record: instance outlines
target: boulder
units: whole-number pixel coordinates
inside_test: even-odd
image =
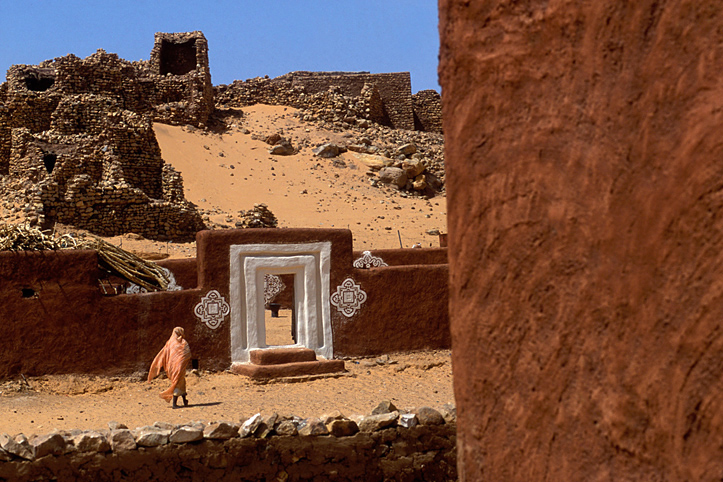
[[[354,159],[373,170],[378,170],[393,165],[393,160],[383,156],[370,154],[354,154]]]
[[[406,186],[408,178],[404,171],[402,169],[393,167],[386,167],[381,169],[378,173],[378,180],[383,183],[387,184],[391,184],[397,186],[398,188],[402,188]]]
[[[411,413],[409,414],[404,414],[400,415],[399,419],[397,422],[398,426],[406,428],[411,428],[419,424],[419,421],[416,415]]]
[[[293,436],[298,434],[298,430],[295,423],[290,420],[283,420],[275,429],[276,433],[279,435]]]
[[[269,154],[276,155],[290,155],[295,153],[295,148],[294,150],[293,146],[287,141],[275,145],[269,149]]]
[[[426,168],[425,164],[422,160],[414,159],[401,161],[401,167],[406,173],[408,178],[415,178],[424,172]]]
[[[425,190],[428,186],[428,185],[426,181],[425,176],[420,174],[420,175],[416,177],[412,183],[412,187],[414,190],[421,191]]]

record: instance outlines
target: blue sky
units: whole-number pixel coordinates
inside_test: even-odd
[[[0,0],[0,79],[4,81],[7,70],[12,64],[34,64],[71,53],[83,58],[102,48],[128,60],[149,59],[155,32],[179,32],[202,30],[208,41],[212,80],[215,85],[265,75],[272,77],[296,70],[324,70],[384,72],[411,71],[413,92],[425,89],[440,90],[437,81],[437,59],[439,47],[437,24],[437,2],[433,0],[220,0],[192,1],[180,0]]]

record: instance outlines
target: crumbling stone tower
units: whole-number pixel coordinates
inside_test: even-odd
[[[205,37],[199,30],[188,33],[156,33],[154,46],[151,52],[149,70],[155,80],[154,85],[156,93],[154,118],[159,121],[172,124],[188,123],[187,119],[194,119],[196,127],[203,127],[214,108],[214,92],[211,80],[208,57],[208,45]]]
[[[184,34],[157,34],[151,61],[130,62],[101,50],[84,59],[71,55],[44,62],[37,66],[17,65],[9,69],[6,83],[0,84],[0,196],[9,208],[8,200],[14,201],[12,208],[22,207],[28,221],[44,226],[57,222],[73,225],[103,235],[113,235],[131,231],[153,238],[190,236],[204,226],[195,208],[184,199],[181,175],[164,163],[152,126],[153,121],[204,126],[213,108],[213,92],[208,65],[207,42],[200,31]]]

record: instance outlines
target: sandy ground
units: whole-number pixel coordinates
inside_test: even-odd
[[[154,125],[164,159],[182,173],[186,197],[209,214],[210,222],[233,227],[239,211],[251,209],[255,203],[266,203],[279,220],[279,227],[325,227],[348,228],[353,232],[355,249],[391,248],[408,247],[419,241],[425,247],[439,247],[438,237],[425,233],[432,228],[446,232],[446,201],[443,195],[428,200],[402,197],[392,189],[371,187],[365,168],[349,153],[341,155],[347,167],[335,167],[332,160],[315,158],[310,149],[325,142],[347,142],[349,134],[327,132],[299,122],[292,108],[261,105],[243,109],[243,117],[226,134],[209,134],[193,128]],[[145,373],[115,378],[80,375],[64,375],[0,381],[0,433],[46,434],[55,429],[103,429],[113,420],[133,428],[158,422],[184,423],[193,420],[222,420],[241,421],[257,412],[317,416],[337,409],[347,415],[369,413],[380,401],[391,400],[401,408],[428,406],[439,408],[453,401],[450,351],[390,355],[382,358],[346,360],[346,376],[293,383],[255,384],[244,377],[226,373],[195,372],[188,375],[189,407],[175,410],[157,396],[168,384],[167,380],[145,381]],[[169,243],[147,240],[132,234],[105,239],[149,259],[195,257],[195,242]],[[277,131],[302,149],[294,156],[271,156],[268,145],[260,140]],[[282,311],[279,319],[269,320],[268,344],[290,344],[289,314]]]
[[[0,382],[0,433],[46,434],[54,430],[89,429],[107,429],[110,421],[124,423],[131,429],[156,422],[183,423],[195,420],[214,421],[218,420],[241,421],[258,412],[268,415],[274,412],[302,417],[323,415],[337,409],[346,415],[367,414],[383,400],[390,400],[400,408],[428,406],[439,409],[454,402],[452,388],[451,355],[449,351],[389,355],[379,358],[345,360],[347,372],[343,377],[319,379],[305,382],[256,384],[244,377],[229,373],[189,372],[187,379],[189,407],[174,409],[159,397],[159,393],[167,388],[169,381],[159,378],[149,383],[141,373],[131,377],[99,377],[83,375],[67,375],[36,377]]]

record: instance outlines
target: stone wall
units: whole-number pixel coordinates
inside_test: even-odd
[[[162,423],[130,430],[116,423],[112,430],[63,432],[31,437],[0,435],[0,453],[0,479],[21,482],[40,480],[112,480],[131,479],[135,481],[205,480],[284,481],[317,480],[321,481],[456,480],[456,424],[453,417],[447,424],[437,410],[423,408],[416,414],[386,413],[359,418],[358,422],[333,416],[303,420],[297,417],[252,417],[243,423],[219,422],[207,424],[196,422],[178,426]]]
[[[415,130],[431,132],[443,133],[442,122],[442,114],[441,97],[439,93],[434,90],[429,89],[420,91],[412,95],[412,101],[414,113]]]
[[[201,32],[178,34],[157,33],[150,61],[130,62],[100,50],[84,59],[71,55],[46,61],[36,66],[16,65],[9,69],[6,82],[0,88],[0,175],[7,175],[0,186],[0,194],[6,199],[21,197],[28,222],[47,227],[58,221],[102,235],[112,235],[132,231],[150,238],[172,238],[189,237],[204,226],[201,217],[184,197],[181,176],[163,161],[152,127],[152,121],[203,126],[214,108],[206,40]]]
[[[441,62],[440,67],[446,139],[451,314],[455,392],[459,418],[459,467],[461,480],[664,480],[669,481],[720,480],[723,476],[723,418],[721,409],[723,356],[723,216],[723,143],[719,142],[723,124],[723,13],[717,0],[520,2],[444,0],[440,1]]]
[[[308,72],[301,71],[289,73],[272,79],[266,77],[233,82],[229,85],[216,86],[216,104],[223,106],[245,107],[259,103],[274,105],[286,105],[307,110],[308,120],[319,118],[329,122],[349,123],[366,125],[363,121],[370,121],[397,129],[424,130],[427,124],[415,123],[416,109],[411,92],[411,81],[409,72],[372,74],[367,72]],[[416,98],[420,118],[428,119],[435,112],[440,116],[439,100],[432,95],[424,94]],[[431,132],[441,132],[441,127],[430,122]],[[427,101],[431,102],[430,106],[425,105]]]

